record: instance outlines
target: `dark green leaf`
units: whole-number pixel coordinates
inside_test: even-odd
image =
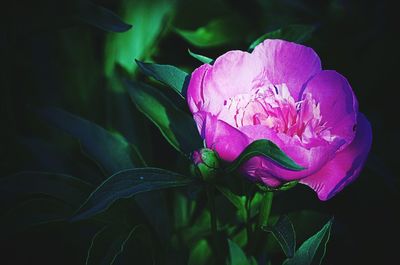
[[[186,98],[186,92],[187,86],[188,80],[189,82],[190,75],[176,67],[171,65],[167,65],[147,63],[142,62],[135,60],[141,70],[144,74],[152,77],[166,85],[174,89],[176,92]]]
[[[207,240],[203,239],[200,239],[194,246],[191,250],[189,256],[188,263],[186,264],[191,265],[206,265],[210,263],[210,261],[209,261],[212,256],[212,252],[211,247]]]
[[[93,3],[89,1],[80,1],[79,12],[78,19],[89,24],[99,28],[106,31],[115,32],[124,32],[132,28],[132,26],[126,23],[119,17],[114,13],[107,9]]]
[[[313,263],[313,261],[320,265],[321,263],[326,251],[326,246],[330,236],[330,232],[333,221],[331,218],[324,226],[321,230],[311,237],[305,241],[295,253],[293,257],[284,261],[283,265],[309,265]]]
[[[293,225],[289,219],[286,215],[282,215],[274,226],[270,228],[266,228],[265,230],[268,231],[272,232],[272,233],[282,248],[286,256],[290,258],[294,255],[296,247],[296,240],[295,231]]]
[[[184,154],[188,154],[202,147],[202,142],[193,119],[186,113],[179,109],[166,97],[156,89],[145,84],[131,81],[132,82],[126,82],[128,91],[133,101],[140,111],[150,119],[160,130],[163,135],[174,148]]]
[[[194,30],[175,29],[176,33],[178,34],[191,44],[195,46],[204,48],[209,47],[215,47],[223,45],[230,44],[234,42],[238,42],[241,38],[239,31],[243,28],[243,23],[238,22],[238,17],[230,17],[226,18],[216,19],[210,21],[207,25],[198,28]]]
[[[80,141],[84,152],[95,161],[100,166],[105,170],[107,174],[112,174],[121,170],[130,168],[143,163],[140,155],[134,146],[128,143],[122,135],[113,134],[101,127],[89,121],[71,114],[62,110],[54,108],[40,109],[40,114],[51,124],[63,130]]]
[[[74,209],[72,207],[61,200],[47,197],[48,198],[35,198],[22,202],[2,216],[0,220],[0,231],[3,237],[6,237],[6,235],[16,233],[37,225],[45,224],[53,222],[62,221],[69,217],[72,213]]]
[[[133,227],[132,229],[128,229],[127,227],[119,225],[111,225],[105,227],[96,233],[92,239],[88,252],[85,265],[113,265],[116,259],[124,250],[125,245],[131,238],[138,227],[138,226]]]
[[[286,27],[264,34],[253,42],[249,47],[249,51],[252,51],[256,46],[262,42],[267,39],[281,39],[297,43],[303,43],[310,39],[313,31],[315,30],[314,26],[306,25],[291,25]]]
[[[178,187],[187,185],[193,182],[194,180],[173,172],[156,168],[134,168],[136,169],[123,170],[111,176],[96,188],[81,207],[72,219],[73,221],[77,220],[86,219],[104,211],[117,200],[122,199],[130,198],[137,194],[157,190],[174,187]]]
[[[235,194],[227,188],[224,187],[219,185],[216,185],[216,188],[232,203],[239,212],[239,214],[243,217],[245,217],[247,213],[246,210],[245,206],[245,202],[241,199],[241,197]]]
[[[258,263],[256,259],[252,256],[251,256],[249,260],[249,265],[258,265]]]
[[[211,64],[213,61],[214,60],[210,58],[199,54],[194,53],[189,49],[188,48],[188,53],[193,57],[203,63],[207,64]]]
[[[228,239],[229,253],[229,255],[230,265],[249,265],[249,262],[245,254],[241,248],[234,242]]]
[[[14,175],[8,176],[0,179],[0,198],[7,200],[12,200],[27,197],[31,195],[43,195],[55,198],[65,202],[73,206],[81,203],[85,199],[92,189],[91,185],[77,178],[63,174],[40,172],[31,172],[21,172]]]
[[[245,162],[251,158],[255,156],[261,156],[267,158],[280,165],[290,170],[299,171],[305,169],[297,164],[291,159],[276,145],[272,142],[268,140],[264,139],[260,139],[253,142],[245,148],[245,150],[230,164],[226,168],[227,172],[231,172],[235,170],[241,166]]]

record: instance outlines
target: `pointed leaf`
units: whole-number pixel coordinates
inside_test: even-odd
[[[230,265],[249,265],[249,261],[247,259],[246,255],[240,247],[234,242],[228,239],[229,253],[229,255]]]
[[[125,245],[131,238],[135,232],[138,227],[137,225],[131,229],[126,228],[128,227],[117,225],[111,225],[103,228],[94,235],[91,242],[88,252],[85,265],[113,265],[116,259],[124,250]]]
[[[324,226],[320,231],[305,241],[295,253],[294,257],[284,261],[283,265],[309,265],[315,262],[320,265],[321,263],[326,251],[326,246],[330,236],[330,232],[333,221],[331,218]]]
[[[72,205],[80,204],[88,195],[92,189],[91,185],[77,178],[68,175],[53,173],[29,171],[21,172],[14,175],[8,176],[0,179],[0,197],[2,201],[19,199],[33,195],[43,195],[58,199]]]
[[[311,38],[312,33],[315,29],[315,27],[314,26],[306,25],[292,25],[285,27],[265,34],[261,36],[252,43],[249,47],[249,51],[252,51],[256,46],[262,42],[267,39],[281,39],[301,44],[305,42]]]
[[[226,171],[229,172],[235,171],[238,168],[245,162],[251,158],[255,156],[261,156],[267,158],[280,165],[290,170],[298,171],[303,169],[305,169],[297,164],[291,159],[276,145],[272,142],[268,140],[264,139],[260,139],[255,141],[248,145],[240,155],[231,163],[227,166]]]
[[[141,112],[145,115],[158,127],[162,134],[173,147],[184,154],[189,154],[195,150],[202,147],[202,142],[193,119],[186,113],[179,109],[166,97],[156,89],[145,84],[131,81],[132,82],[126,82],[128,91],[132,100]]]
[[[197,54],[193,52],[189,49],[188,48],[188,53],[193,57],[203,63],[207,64],[211,64],[214,60],[208,57],[198,54]]]
[[[132,25],[125,23],[121,18],[111,11],[105,8],[95,4],[89,1],[80,1],[80,6],[78,18],[82,21],[94,26],[106,31],[113,32],[124,32],[131,29]]]
[[[194,182],[194,180],[173,172],[156,168],[134,168],[136,169],[123,170],[111,176],[96,188],[80,208],[72,220],[73,221],[89,218],[104,211],[117,200],[122,199],[130,198],[137,194],[145,192],[163,189],[167,188],[184,186]]]
[[[53,125],[63,130],[80,141],[84,152],[93,159],[105,170],[107,174],[112,174],[121,170],[131,168],[137,165],[141,165],[143,160],[134,146],[128,143],[122,135],[113,134],[96,124],[62,110],[54,108],[47,108],[39,111],[39,112],[44,119]]]
[[[282,215],[274,226],[270,228],[266,228],[265,230],[271,232],[282,248],[286,256],[290,258],[294,255],[296,247],[296,242],[295,231],[293,225],[289,219],[286,215]]]
[[[184,97],[186,97],[187,86],[190,76],[189,74],[172,65],[167,65],[147,63],[142,62],[135,60],[142,72],[146,75],[154,78],[164,84],[172,88],[179,94]]]

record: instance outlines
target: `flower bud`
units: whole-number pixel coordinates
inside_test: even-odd
[[[217,155],[213,150],[205,148],[201,149],[193,152],[192,157],[193,162],[197,170],[197,171],[200,175],[205,181],[209,181],[214,179],[216,175],[217,171],[219,167],[219,160]]]

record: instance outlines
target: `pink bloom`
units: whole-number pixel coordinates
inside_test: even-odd
[[[196,69],[192,74],[187,93],[188,103],[206,147],[215,150],[221,158],[227,161],[233,161],[250,142],[260,139],[269,139],[277,145],[291,158],[306,169],[299,171],[290,171],[263,157],[253,157],[242,166],[241,171],[254,181],[260,181],[271,187],[276,187],[288,181],[298,180],[314,189],[321,200],[328,200],[358,176],[367,157],[372,141],[371,127],[364,115],[359,113],[357,100],[346,78],[335,71],[322,70],[319,57],[312,49],[305,46],[281,40],[266,40],[255,48],[252,53],[240,51],[230,51],[216,59],[213,65],[205,64]]]

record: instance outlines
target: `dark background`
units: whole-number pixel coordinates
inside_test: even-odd
[[[298,0],[270,1],[226,1],[181,1],[171,4],[167,12],[157,5],[160,1],[133,1],[129,9],[119,1],[94,1],[99,4],[114,11],[126,21],[133,24],[132,35],[138,46],[128,47],[130,43],[114,48],[134,51],[127,60],[133,62],[134,58],[175,65],[189,71],[200,65],[187,54],[187,48],[213,58],[231,49],[245,49],[258,35],[292,24],[310,24],[317,27],[311,39],[305,43],[317,51],[325,69],[334,69],[346,76],[358,97],[360,109],[370,120],[373,130],[373,146],[365,168],[358,180],[328,202],[319,202],[307,188],[290,191],[288,196],[304,196],[304,200],[294,200],[291,206],[318,210],[334,216],[336,221],[324,264],[393,264],[398,256],[399,212],[398,139],[399,125],[398,112],[399,66],[400,58],[396,8],[388,1],[302,1]],[[92,121],[110,130],[118,131],[139,148],[152,166],[174,169],[179,158],[172,148],[163,140],[158,130],[140,115],[124,91],[115,87],[104,65],[121,62],[111,60],[114,50],[107,50],[110,41],[116,33],[110,33],[79,19],[80,14],[69,1],[3,1],[0,8],[2,24],[0,39],[1,56],[0,139],[0,176],[7,176],[23,170],[37,170],[64,173],[98,181],[99,168],[82,154],[78,143],[62,132],[46,125],[34,112],[38,107],[56,106]],[[19,230],[11,224],[3,222],[0,253],[0,264],[83,264],[90,238],[95,228],[88,224],[74,224],[58,223]],[[228,44],[207,48],[195,47],[173,32],[172,27],[194,29],[217,17],[232,16],[238,17],[237,24],[227,29],[239,35]],[[7,213],[13,206],[5,199],[1,204],[1,214]],[[139,79],[144,79],[135,69],[128,70]],[[127,21],[129,11],[133,13],[133,21]],[[278,212],[283,211],[277,203],[273,209]]]

